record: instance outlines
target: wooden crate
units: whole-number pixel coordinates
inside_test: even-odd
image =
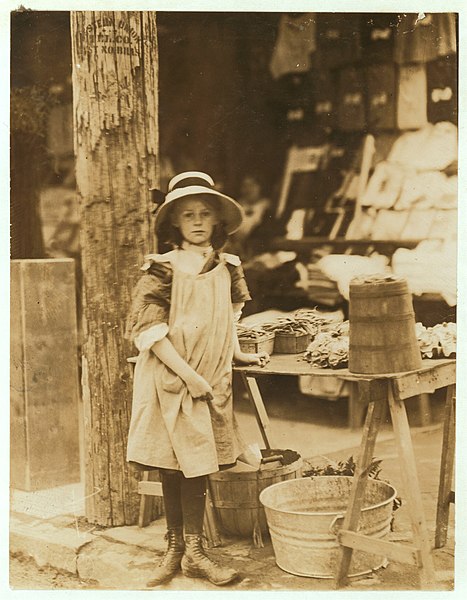
[[[240,339],[239,343],[241,351],[247,353],[256,353],[264,351],[272,355],[274,348],[274,344],[275,336],[274,332],[273,332],[262,335],[256,339]]]
[[[28,491],[47,488],[80,481],[79,426],[79,392],[74,260],[70,259],[54,259],[50,260],[11,260],[11,334],[10,338],[11,360],[11,408],[10,417],[11,487]]]

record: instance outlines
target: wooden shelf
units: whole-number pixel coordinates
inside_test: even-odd
[[[416,247],[422,240],[375,240],[355,239],[337,238],[332,240],[327,237],[305,237],[299,240],[291,240],[284,237],[276,238],[272,241],[272,248],[276,250],[293,251],[302,252],[317,246],[330,245],[336,248],[343,248],[351,246],[358,246],[362,247],[369,246],[379,247],[407,248],[411,249]]]

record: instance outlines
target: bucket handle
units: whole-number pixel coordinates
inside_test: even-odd
[[[338,525],[338,521],[343,521],[344,517],[344,515],[343,514],[339,514],[334,517],[329,526],[329,531],[332,535],[336,535],[336,537],[338,532],[341,527],[342,527],[342,523]]]

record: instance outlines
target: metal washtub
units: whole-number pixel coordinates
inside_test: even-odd
[[[331,578],[335,576],[337,555],[339,547],[336,534],[341,525],[348,503],[353,478],[344,476],[319,476],[285,481],[272,485],[261,492],[260,501],[264,507],[275,554],[277,565],[285,571],[295,575],[320,578]],[[386,482],[369,479],[359,524],[359,532],[380,539],[385,538],[390,530],[393,508],[393,501],[396,496],[396,490]],[[388,564],[386,559],[358,550],[354,550],[349,575],[356,578]]]

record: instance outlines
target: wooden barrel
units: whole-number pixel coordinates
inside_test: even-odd
[[[415,328],[415,319],[412,302],[412,298],[405,280],[394,276],[374,276],[365,278],[355,278],[350,283],[349,322],[349,370],[354,373],[375,374],[409,371],[421,368],[421,354],[417,340]]]
[[[259,494],[266,488],[273,484],[278,482],[301,477],[302,467],[302,460],[299,454],[290,450],[261,450],[263,457],[271,456],[275,454],[283,453],[286,464],[278,466],[264,465],[257,471],[233,472],[226,470],[210,475],[210,490],[211,500],[216,511],[220,527],[224,533],[236,536],[255,536],[255,532],[264,534],[268,532],[268,528],[264,510],[259,500]]]

